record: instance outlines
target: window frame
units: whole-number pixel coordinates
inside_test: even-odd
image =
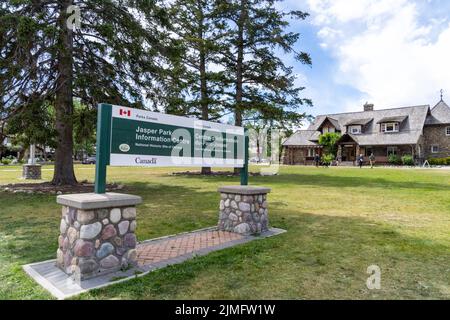
[[[431,148],[431,153],[434,154],[438,154],[439,152],[439,145],[432,145]],[[435,146],[437,149],[437,151],[434,150]]]
[[[310,158],[315,156],[315,149],[312,148],[308,148],[307,157],[308,157]],[[311,154],[312,152],[312,156]]]
[[[396,155],[397,157],[398,149],[396,146],[389,146],[391,147],[387,147],[387,157],[388,157],[392,154]],[[391,153],[393,152],[390,153],[390,150],[395,152]]]
[[[354,125],[353,126],[349,126],[349,130],[351,134],[362,134],[362,126]],[[355,128],[357,132],[353,132],[353,131]]]
[[[448,126],[445,128],[445,132],[446,136],[450,136],[450,126]]]
[[[398,122],[386,122],[381,124],[381,131],[384,133],[396,133],[400,132],[400,123]],[[393,130],[387,130],[388,126],[392,126],[393,128]]]

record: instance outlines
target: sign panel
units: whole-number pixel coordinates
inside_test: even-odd
[[[244,167],[245,147],[245,137],[244,128],[189,118],[112,105],[111,118],[110,151],[109,165],[114,166],[196,166],[219,167]]]

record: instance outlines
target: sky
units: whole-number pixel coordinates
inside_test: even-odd
[[[301,37],[295,49],[310,53],[313,61],[312,67],[306,66],[285,57],[287,64],[292,65],[298,76],[297,84],[305,87],[304,96],[312,99],[315,106],[304,111],[313,115],[353,111],[362,111],[364,102],[374,103],[376,109],[382,109],[418,105],[429,105],[433,107],[440,99],[440,90],[444,89],[444,100],[450,101],[450,0],[286,0],[279,4],[283,9],[307,11],[311,15],[304,21],[293,21],[289,30],[301,33]]]

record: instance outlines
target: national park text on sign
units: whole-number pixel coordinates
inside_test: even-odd
[[[114,166],[197,166],[220,167],[244,167],[244,150],[245,144],[244,128],[189,118],[117,106],[112,106],[111,121],[111,143],[109,165]]]

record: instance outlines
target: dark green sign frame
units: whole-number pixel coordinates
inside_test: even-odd
[[[112,105],[108,104],[98,104],[97,127],[96,156],[95,189],[95,193],[100,194],[104,194],[106,191],[106,183],[107,167],[110,163],[111,146],[112,114]],[[248,150],[249,146],[249,138],[247,129],[244,129],[245,134],[244,165],[240,171],[240,179],[241,185],[248,185],[248,176],[249,154]]]

